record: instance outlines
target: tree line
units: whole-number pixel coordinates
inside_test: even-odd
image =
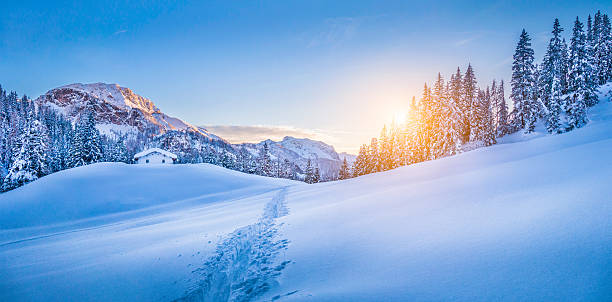
[[[19,98],[16,92],[8,92],[0,86],[0,192],[9,191],[46,175],[63,170],[100,162],[118,162],[131,163],[134,155],[147,147],[160,147],[178,155],[179,163],[208,163],[243,172],[258,175],[307,181],[313,183],[321,180],[316,167],[310,166],[303,172],[297,165],[286,160],[272,159],[267,143],[256,155],[243,148],[236,148],[222,141],[212,140],[194,132],[170,131],[157,136],[152,129],[130,134],[115,133],[102,135],[97,128],[93,108],[87,110],[73,122],[52,108],[38,104],[25,95]]]
[[[479,147],[496,144],[498,138],[520,131],[527,133],[533,132],[539,124],[550,133],[563,133],[583,126],[588,122],[587,109],[598,103],[596,92],[599,86],[612,80],[612,37],[609,17],[599,11],[593,17],[588,16],[586,28],[579,18],[575,19],[569,43],[560,35],[564,30],[556,18],[553,23],[552,35],[542,62],[536,65],[530,38],[526,30],[522,30],[513,56],[510,103],[506,102],[504,81],[494,81],[485,87],[478,87],[473,67],[469,64],[464,74],[459,68],[447,80],[439,73],[432,87],[425,84],[420,100],[412,99],[406,123],[401,125],[394,123],[382,129],[380,136],[361,146],[359,153],[352,167],[343,163],[339,176],[341,180],[452,155]]]

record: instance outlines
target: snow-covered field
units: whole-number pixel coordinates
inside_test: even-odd
[[[312,185],[242,174],[209,165],[183,165],[150,167],[116,164],[100,164],[59,172],[0,196],[0,301],[92,300],[97,301],[169,301],[173,300],[214,301],[612,301],[612,105],[607,101],[593,108],[590,125],[563,135],[514,135],[503,139],[500,144],[456,156],[348,180]]]

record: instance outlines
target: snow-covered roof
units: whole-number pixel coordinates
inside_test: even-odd
[[[145,150],[136,154],[134,157],[134,159],[138,159],[139,158],[155,152],[161,153],[162,154],[168,157],[175,159],[177,159],[177,156],[174,154],[170,152],[163,150],[159,148],[152,148]]]

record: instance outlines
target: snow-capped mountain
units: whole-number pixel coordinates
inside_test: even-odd
[[[74,122],[84,113],[92,109],[96,123],[96,127],[104,134],[120,133],[125,134],[144,134],[149,137],[154,137],[152,142],[155,146],[165,148],[182,156],[184,159],[193,153],[197,153],[214,145],[218,152],[228,152],[237,157],[237,151],[242,147],[257,158],[267,141],[272,159],[288,160],[295,165],[304,173],[309,158],[314,166],[318,166],[323,179],[332,179],[337,175],[344,157],[339,157],[333,147],[322,142],[313,140],[288,137],[279,142],[268,140],[255,144],[240,144],[232,145],[222,138],[209,132],[205,128],[192,125],[177,118],[169,116],[163,112],[149,99],[134,93],[131,89],[114,84],[98,83],[86,84],[76,83],[52,89],[39,97],[35,100],[38,105],[52,108]]]
[[[334,147],[323,142],[304,138],[297,138],[286,136],[280,141],[266,140],[256,144],[250,143],[237,144],[236,147],[242,147],[249,151],[252,155],[258,155],[267,143],[272,159],[288,160],[293,163],[299,166],[302,171],[305,171],[309,158],[313,165],[318,165],[321,175],[324,179],[336,176],[342,163],[342,159],[335,150]]]
[[[340,152],[342,153],[338,153],[339,158],[342,160],[346,159],[348,164],[352,165],[355,161],[356,159],[356,155],[350,154],[346,152]]]
[[[109,134],[113,132],[129,133],[148,132],[155,135],[164,133],[173,130],[198,133],[212,140],[223,140],[203,128],[191,125],[177,118],[166,115],[158,109],[152,101],[135,93],[130,89],[116,84],[96,83],[86,84],[76,83],[52,89],[35,100],[39,105],[51,107],[74,121],[89,108],[93,109],[98,129],[103,133]]]

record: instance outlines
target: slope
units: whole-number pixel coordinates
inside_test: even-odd
[[[110,179],[104,184],[129,181],[131,185],[112,189],[122,192],[116,202],[130,208],[92,218],[94,226],[73,221],[87,215],[63,216],[59,213],[80,206],[35,211],[32,215],[63,217],[41,225],[33,216],[1,232],[5,238],[0,246],[0,299],[27,301],[79,300],[152,301],[273,301],[607,301],[612,299],[612,204],[609,197],[612,174],[612,105],[607,99],[591,111],[592,122],[583,128],[559,136],[514,134],[496,145],[455,156],[343,181],[307,185],[229,172],[208,166],[170,167],[184,171],[163,171],[157,190],[146,197],[156,207],[131,207],[145,193],[132,189],[148,183],[151,173],[132,178],[133,166],[115,165],[117,176],[78,182],[90,172],[71,178],[79,169],[68,170],[52,184],[66,189],[54,201],[61,202],[64,196],[79,195],[81,200],[97,200],[110,190],[93,194],[78,193],[83,186],[96,187],[101,179]],[[35,192],[52,186],[44,178],[17,190],[15,194],[34,209],[52,199]],[[201,169],[210,174],[209,185],[190,174],[189,169]],[[224,183],[244,178],[244,184],[220,188],[213,183],[217,176]],[[28,213],[11,214],[2,210],[3,222]],[[18,207],[8,198],[0,201],[3,209]],[[96,170],[108,167],[102,165],[82,168]],[[176,177],[172,186],[159,185]],[[164,194],[175,194],[163,200]],[[58,222],[64,229],[57,231]]]

